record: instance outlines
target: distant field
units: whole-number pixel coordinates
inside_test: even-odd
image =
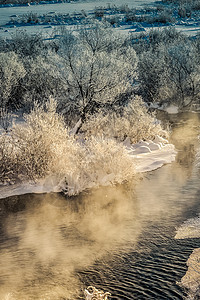
[[[44,2],[51,2],[51,0],[50,1],[48,0],[0,0],[0,4],[25,4],[33,2],[37,3]],[[67,0],[65,1],[62,2],[66,2],[70,2],[70,0],[69,1]],[[56,2],[61,2],[63,1],[53,1]]]
[[[104,0],[0,0],[0,5],[14,4],[15,5],[22,4],[20,5],[31,3],[46,3],[44,2],[51,3],[65,3],[84,2],[89,2],[89,3],[93,2],[97,5],[101,5],[102,2],[106,3],[110,3],[118,5],[127,4],[131,6],[132,7],[136,7],[140,5],[145,4],[152,2],[155,2],[152,0],[139,0],[135,1],[129,0],[124,1],[122,0],[108,0],[110,1]]]

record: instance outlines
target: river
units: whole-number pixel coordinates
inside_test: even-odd
[[[186,261],[194,249],[199,247],[200,239],[174,240],[176,228],[189,218],[194,217],[200,212],[199,189],[199,171],[196,167],[196,150],[198,146],[199,123],[200,118],[198,114],[187,113],[178,115],[165,116],[165,120],[169,123],[172,129],[171,141],[175,144],[178,154],[175,162],[145,175],[134,182],[123,186],[109,187],[99,189],[88,192],[76,197],[67,198],[61,194],[47,194],[37,195],[31,194],[7,198],[0,200],[0,300],[28,300],[36,299],[69,300],[84,299],[83,291],[89,284],[112,293],[111,299],[174,299],[185,299],[187,292],[178,283],[187,271]]]

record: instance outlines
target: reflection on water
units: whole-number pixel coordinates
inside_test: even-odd
[[[184,115],[178,125],[172,125],[173,129],[172,141],[178,150],[177,160],[172,164],[150,173],[142,180],[136,184],[98,189],[81,196],[67,199],[63,196],[58,194],[36,195],[26,195],[8,198],[0,201],[0,299],[28,300],[35,299],[53,300],[62,299],[84,299],[84,289],[91,284],[97,288],[109,292],[113,295],[112,299],[182,299],[185,293],[176,285],[176,281],[180,280],[186,270],[185,262],[195,245],[196,241],[183,245],[181,241],[174,240],[175,227],[179,225],[185,218],[193,216],[194,212],[200,211],[200,206],[198,196],[199,176],[195,168],[195,157],[199,120],[197,114],[192,117]]]

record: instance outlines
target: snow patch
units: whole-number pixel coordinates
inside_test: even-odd
[[[179,110],[178,106],[172,105],[171,105],[167,107],[163,110],[170,114],[176,114],[180,111]]]

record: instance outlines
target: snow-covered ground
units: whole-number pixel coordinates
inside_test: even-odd
[[[154,170],[159,168],[165,164],[171,163],[175,160],[176,152],[175,147],[164,139],[158,136],[154,141],[148,141],[144,142],[142,141],[136,144],[131,145],[128,139],[124,143],[129,154],[135,162],[136,169],[136,173],[142,173]],[[65,178],[62,179],[52,176],[45,179],[43,179],[35,184],[27,183],[12,185],[1,187],[0,192],[0,199],[16,195],[31,193],[37,193],[60,192],[66,188]],[[98,182],[86,182],[84,185],[73,181],[73,185],[70,191],[71,195],[78,192],[81,192],[86,189],[91,188],[95,188],[99,186],[106,186],[111,185],[114,174],[104,174],[99,180]]]
[[[129,0],[123,2],[120,0],[111,0],[109,1],[105,0],[95,1],[89,0],[87,1],[82,1],[67,3],[46,4],[25,6],[3,7],[0,8],[0,37],[8,38],[18,30],[26,30],[26,32],[30,34],[41,33],[45,36],[50,37],[56,28],[53,26],[44,25],[36,24],[38,25],[30,24],[26,25],[26,24],[18,26],[12,25],[7,25],[12,18],[18,18],[26,14],[33,13],[39,15],[65,14],[80,13],[82,10],[89,14],[94,11],[95,7],[99,7],[103,6],[104,7],[108,5],[108,3],[112,5],[118,5],[127,4],[130,8],[135,7],[139,7],[143,5],[152,3],[152,0],[139,0],[135,1]]]
[[[128,0],[123,1],[121,0],[109,0],[111,1],[103,0],[85,0],[80,1],[67,3],[45,4],[25,6],[1,7],[0,10],[0,37],[9,38],[11,34],[15,33],[16,29],[25,30],[29,33],[36,33],[41,32],[44,36],[51,37],[53,33],[55,36],[55,30],[58,25],[67,25],[62,20],[58,23],[51,22],[48,24],[43,24],[39,22],[38,24],[31,23],[25,24],[13,24],[9,23],[12,17],[15,20],[20,18],[24,15],[31,13],[36,14],[39,16],[46,15],[57,15],[61,14],[63,15],[76,13],[77,14],[82,11],[86,12],[90,16],[94,11],[95,7],[108,7],[108,4],[112,5],[121,6],[127,4],[129,8],[135,8],[139,9],[139,15],[145,5],[150,5],[152,8],[155,4],[154,1],[148,0],[136,0],[138,1]],[[162,24],[156,23],[152,23],[148,24],[145,22],[142,23],[134,22],[134,24],[120,24],[120,26],[114,26],[123,34],[127,34],[130,32],[137,34],[142,31],[147,32],[153,28],[160,28],[168,26],[174,26],[180,31],[190,36],[194,36],[200,32],[199,16],[191,18],[186,18],[182,19],[176,15],[175,21],[171,23]],[[144,9],[142,15],[146,13]],[[73,25],[78,25],[79,21],[76,22],[78,23]]]
[[[18,16],[32,12],[39,14],[37,15],[45,14],[53,12],[62,14],[71,13],[77,12],[78,13],[82,11],[83,10],[88,13],[90,13],[95,7],[106,6],[107,6],[108,3],[112,5],[117,5],[127,4],[130,8],[135,7],[139,7],[143,5],[152,3],[154,1],[148,0],[124,0],[126,1],[118,0],[103,0],[97,1],[93,0],[89,0],[87,1],[82,1],[67,3],[46,4],[40,5],[21,6],[19,7],[16,6],[12,7],[4,7],[0,8],[0,26],[4,25],[8,22],[10,21],[10,17],[16,15]]]

